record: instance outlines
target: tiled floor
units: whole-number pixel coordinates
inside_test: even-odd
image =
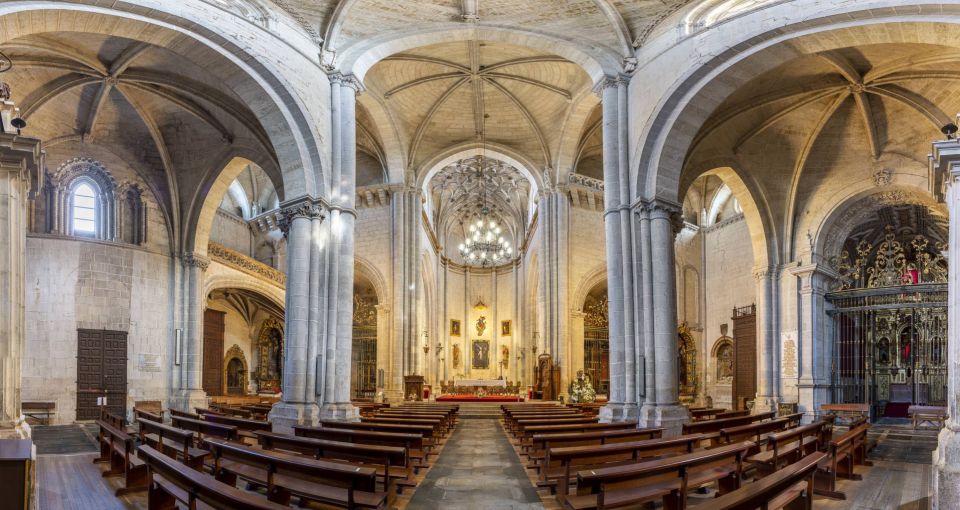
[[[528,481],[518,458],[496,419],[468,419],[461,419],[459,427],[447,442],[441,455],[417,490],[407,508],[412,509],[511,510],[544,508],[534,488]]]

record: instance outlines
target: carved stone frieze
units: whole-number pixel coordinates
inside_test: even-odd
[[[282,288],[285,287],[286,276],[283,272],[217,243],[211,242],[208,245],[208,254],[213,260],[243,272],[266,280]]]
[[[197,267],[202,271],[206,271],[209,266],[210,260],[206,257],[205,257],[191,253],[187,253],[182,258],[182,262],[185,266],[190,267]]]

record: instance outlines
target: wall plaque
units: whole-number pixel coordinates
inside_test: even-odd
[[[160,359],[160,354],[148,354],[140,353],[138,357],[137,365],[140,372],[161,372]]]

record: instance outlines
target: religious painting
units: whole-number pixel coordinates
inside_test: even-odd
[[[259,392],[279,392],[282,384],[283,362],[283,324],[276,317],[265,320],[258,338],[257,347],[258,363],[256,373]]]
[[[488,369],[490,364],[489,345],[489,340],[474,340],[472,344],[472,369]]]
[[[456,369],[461,368],[461,349],[459,344],[454,344],[452,352],[452,360],[453,368]]]
[[[451,319],[450,322],[450,335],[457,337],[461,336],[461,320]]]
[[[510,320],[501,321],[501,336],[512,336],[512,323]]]
[[[480,316],[476,322],[476,328],[477,336],[483,336],[487,326],[487,318],[484,316]]]
[[[718,383],[730,384],[733,378],[734,360],[734,352],[733,345],[729,338],[723,337],[718,343],[715,349],[716,363],[716,378]]]
[[[508,346],[503,346],[501,350],[501,363],[503,370],[509,370],[509,356],[510,352]]]

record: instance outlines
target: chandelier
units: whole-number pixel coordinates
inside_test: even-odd
[[[469,225],[467,239],[458,248],[465,262],[482,266],[488,266],[497,265],[510,258],[513,252],[510,242],[505,240],[501,234],[501,230],[496,221],[489,219],[489,210],[485,205],[482,210],[482,217]]]

